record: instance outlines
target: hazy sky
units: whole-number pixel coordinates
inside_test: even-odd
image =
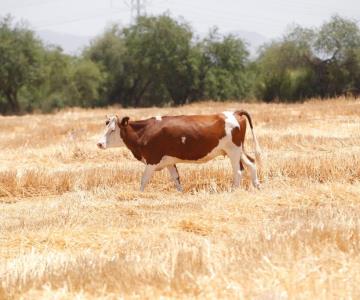
[[[213,0],[148,0],[146,4],[146,13],[151,14],[157,14],[169,10],[172,16],[183,16],[193,27],[199,33],[206,33],[210,27],[217,25],[222,32],[241,30],[257,32],[269,38],[277,37],[283,33],[287,25],[295,22],[305,26],[318,26],[334,14],[352,18],[360,22],[360,0],[253,0],[247,1],[223,0],[219,1]],[[113,22],[118,22],[125,25],[130,22],[130,9],[125,0],[0,0],[0,16],[9,13],[18,19],[27,19],[34,30],[48,30],[79,35],[92,36],[101,33],[107,25]]]

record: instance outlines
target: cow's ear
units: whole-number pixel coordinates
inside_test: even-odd
[[[126,127],[127,126],[129,121],[129,117],[123,117],[120,123],[121,128],[122,127]]]

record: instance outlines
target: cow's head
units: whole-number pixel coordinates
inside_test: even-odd
[[[122,139],[120,135],[120,127],[121,125],[118,116],[109,116],[111,117],[107,117],[105,124],[106,126],[105,130],[98,142],[97,145],[100,149],[104,149],[114,147],[119,147],[123,145],[124,144]]]

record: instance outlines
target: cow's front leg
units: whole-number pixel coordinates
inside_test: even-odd
[[[140,191],[143,192],[145,188],[151,177],[156,169],[156,165],[146,165],[141,181]]]
[[[174,180],[176,187],[177,190],[181,192],[183,191],[183,189],[180,182],[180,179],[178,171],[176,167],[176,165],[172,165],[167,167],[167,169],[168,169],[172,179]]]

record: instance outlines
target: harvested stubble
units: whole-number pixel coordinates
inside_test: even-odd
[[[201,103],[178,108],[69,110],[52,115],[36,115],[0,118],[0,298],[45,299],[136,298],[178,297],[183,298],[296,299],[360,299],[360,180],[360,103],[354,99],[337,99],[324,101],[314,100],[301,104],[287,105],[281,104]],[[220,158],[203,165],[178,165],[185,191],[182,195],[176,191],[165,170],[156,174],[144,193],[138,192],[143,165],[135,160],[126,148],[99,151],[94,145],[103,127],[105,114],[115,112],[136,119],[157,115],[188,114],[228,110],[243,108],[252,113],[256,132],[264,153],[260,173],[262,191],[253,191],[248,175],[243,178],[242,187],[234,192],[231,188],[231,167],[227,159]],[[252,152],[252,141],[248,133],[246,149]]]

